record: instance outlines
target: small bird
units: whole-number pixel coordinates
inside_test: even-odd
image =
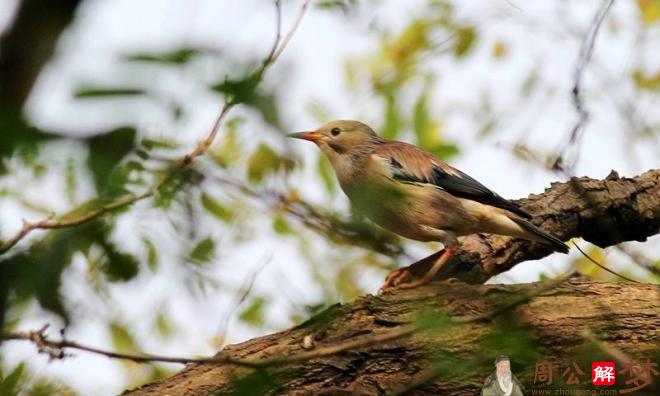
[[[528,221],[532,216],[515,204],[503,198],[463,172],[445,163],[429,152],[413,145],[380,137],[367,125],[359,121],[338,120],[327,123],[314,131],[293,133],[287,136],[314,142],[328,158],[334,169],[340,185],[354,207],[378,225],[401,236],[418,241],[436,241],[444,244],[444,251],[424,276],[412,282],[402,283],[409,274],[405,271],[395,271],[388,276],[381,290],[396,286],[404,288],[413,288],[429,282],[439,270],[459,248],[459,237],[475,233],[489,233],[517,237],[550,245],[556,251],[568,253],[568,246],[557,238],[545,232]]]

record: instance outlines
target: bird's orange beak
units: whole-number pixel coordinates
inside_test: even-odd
[[[319,141],[323,136],[323,135],[317,132],[300,132],[289,134],[288,133],[287,137],[306,140],[310,141],[315,142]]]

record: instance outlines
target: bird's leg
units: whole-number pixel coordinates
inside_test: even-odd
[[[459,247],[458,245],[454,245],[445,249],[444,253],[435,261],[433,265],[426,274],[422,277],[412,282],[399,284],[399,288],[407,288],[405,289],[414,288],[423,285],[431,281],[444,264],[455,254]]]
[[[427,272],[431,271],[434,264],[441,259],[442,256],[447,252],[443,249],[403,268],[392,271],[387,277],[384,284],[379,290],[379,295],[404,283],[405,283],[408,278],[415,278],[415,272],[420,272],[417,270],[413,270],[413,267],[419,266],[420,267],[429,266]],[[433,276],[437,271],[438,270],[433,270]]]
[[[414,277],[413,273],[416,272],[411,270],[412,267],[418,266],[422,267],[427,265],[430,267],[444,252],[444,248],[418,261],[407,266],[407,267],[398,269],[391,272],[386,278],[385,282],[379,290],[379,294],[381,294],[388,290],[396,287],[405,281],[407,277]]]

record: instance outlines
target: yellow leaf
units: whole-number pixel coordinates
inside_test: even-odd
[[[643,71],[637,68],[633,73],[632,77],[635,83],[638,88],[652,91],[660,89],[660,69],[653,75],[648,75]]]
[[[640,17],[643,22],[647,24],[652,24],[656,22],[660,21],[660,0],[637,0],[637,3],[640,10]]]

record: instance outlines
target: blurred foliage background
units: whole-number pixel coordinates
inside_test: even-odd
[[[328,162],[310,145],[285,141],[283,133],[312,128],[333,118],[362,119],[386,137],[410,141],[451,162],[510,199],[534,192],[568,175],[551,169],[559,154],[574,173],[604,178],[612,167],[628,177],[658,165],[660,154],[660,2],[656,0],[617,1],[606,20],[584,79],[583,93],[591,118],[580,140],[563,150],[576,117],[570,95],[579,46],[601,1],[484,2],[347,0],[315,1],[288,49],[265,76],[255,74],[275,37],[274,5],[269,1],[38,1],[3,0],[0,5],[0,241],[7,241],[22,227],[22,220],[71,220],[123,199],[146,191],[204,137],[224,100],[238,101],[206,155],[168,181],[153,196],[74,227],[32,233],[0,257],[0,315],[3,329],[36,329],[49,322],[51,333],[125,352],[143,351],[190,356],[209,354],[223,345],[297,324],[327,306],[377,289],[386,272],[440,247],[401,240],[373,227],[352,212],[339,190]],[[122,363],[84,355],[50,363],[29,345],[1,344],[0,394],[108,394],[149,381],[176,370],[177,366]],[[658,279],[657,236],[651,242],[589,252],[616,270],[642,280]],[[573,264],[593,278],[616,280],[576,255],[521,265],[495,281],[529,281],[554,274]],[[284,29],[292,21],[299,3],[285,0],[282,8]]]

